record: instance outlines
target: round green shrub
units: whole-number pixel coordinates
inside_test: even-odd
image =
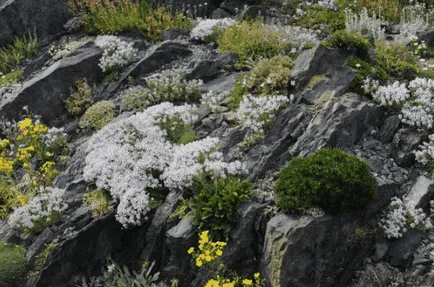
[[[309,208],[316,206],[322,208],[327,212],[334,214],[347,212],[352,210],[364,208],[370,200],[375,197],[375,182],[369,171],[368,165],[353,155],[348,154],[338,149],[330,148],[323,148],[306,157],[299,157],[293,158],[287,166],[281,170],[280,176],[275,186],[275,190],[277,195],[277,204],[284,212],[293,211],[304,211]]]
[[[371,45],[369,41],[363,37],[354,32],[349,31],[345,30],[339,30],[333,34],[325,41],[323,43],[326,47],[342,48],[354,51],[360,54],[366,54]]]
[[[80,120],[79,125],[82,128],[91,128],[97,130],[101,129],[103,127],[108,123],[114,118],[116,113],[114,104],[110,101],[102,101],[95,104],[88,108]]]
[[[25,276],[26,270],[26,251],[24,247],[18,245],[3,243],[5,242],[0,241],[0,287],[10,287],[21,286],[22,280]]]

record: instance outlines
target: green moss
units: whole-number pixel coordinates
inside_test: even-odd
[[[53,243],[46,244],[45,243],[44,248],[41,252],[41,253],[36,256],[35,260],[35,264],[32,271],[29,275],[32,276],[38,275],[36,274],[40,271],[41,271],[47,262],[47,260],[51,253],[57,246],[57,244],[52,242]]]
[[[241,74],[238,78],[232,91],[231,90],[230,98],[230,102],[228,106],[232,109],[234,110],[238,108],[240,103],[243,98],[243,96],[249,93],[248,89],[243,83],[246,76],[246,74]]]
[[[316,75],[312,77],[308,84],[306,88],[308,89],[312,89],[317,85],[322,82],[326,82],[330,79],[325,75]]]
[[[17,70],[13,70],[5,75],[4,76],[0,70],[0,87],[4,86],[5,85],[14,83],[18,81],[21,77],[23,73],[23,70],[21,69],[15,69]]]
[[[278,180],[275,186],[275,190],[277,194],[277,204],[284,212],[295,211],[304,211],[312,207],[317,206],[322,208],[326,211],[333,214],[343,213],[364,208],[370,200],[375,197],[375,182],[369,171],[368,165],[353,155],[347,154],[339,149],[327,148],[323,148],[306,157],[295,157],[290,162],[281,172]]]
[[[361,55],[366,54],[370,46],[371,46],[369,41],[363,37],[354,32],[346,30],[339,30],[334,33],[325,41],[323,41],[323,44],[328,47],[341,48],[353,51]]]
[[[108,123],[114,118],[116,113],[114,104],[110,101],[102,101],[93,105],[87,109],[85,113],[80,120],[79,125],[82,128],[91,128],[97,130],[101,129],[103,127]]]
[[[87,193],[83,195],[83,201],[89,206],[91,213],[93,217],[97,217],[110,213],[113,209],[112,203],[110,198],[106,191],[102,190],[95,190]]]
[[[298,20],[294,21],[293,24],[303,27],[308,28],[315,30],[320,30],[326,35],[333,33],[335,31],[340,30],[345,28],[345,15],[342,9],[336,11],[318,6],[315,6],[306,8],[305,10],[306,14]]]
[[[26,269],[26,251],[24,247],[18,245],[10,244],[0,241],[0,287],[15,287],[22,286],[22,282],[25,277]]]
[[[383,69],[390,75],[398,79],[402,79],[411,80],[415,77],[419,69],[416,63],[416,56],[403,45],[380,42],[377,42],[375,49],[375,58],[379,66]]]
[[[176,116],[165,117],[165,118],[159,121],[158,125],[161,129],[166,131],[166,135],[165,138],[170,142],[177,144],[186,144],[195,140],[196,136],[195,132],[192,125],[184,123],[184,122],[180,116],[176,115]]]
[[[65,101],[65,106],[69,113],[75,116],[80,116],[92,105],[93,101],[93,92],[91,87],[87,83],[86,79],[80,79],[75,83],[76,87],[76,91],[71,93],[70,97]]]
[[[248,66],[257,61],[264,58],[270,58],[282,54],[289,54],[293,47],[284,29],[276,29],[273,27],[268,25],[264,25],[261,19],[253,21],[242,21],[224,30],[219,38],[217,42],[219,46],[219,51],[223,52],[227,51],[231,51],[235,53],[239,56],[239,61],[238,66]]]
[[[351,83],[351,90],[356,93],[370,97],[370,94],[366,94],[362,87],[364,80],[369,77],[374,80],[378,80],[381,85],[385,84],[392,79],[382,67],[378,65],[374,65],[366,61],[356,57],[351,59],[348,63],[349,67],[353,68],[355,73],[355,77]]]

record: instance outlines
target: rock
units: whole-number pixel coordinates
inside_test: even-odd
[[[4,46],[11,43],[15,37],[20,37],[25,35],[29,31],[33,32],[36,27],[36,32],[40,40],[47,40],[46,38],[52,39],[59,34],[65,31],[63,26],[71,15],[69,13],[66,4],[67,0],[2,0],[0,3],[0,47]]]
[[[398,239],[392,243],[389,250],[387,254],[389,258],[389,261],[391,265],[396,267],[407,268],[411,263],[413,259],[413,255],[416,250],[419,246],[421,242],[422,236],[420,230],[410,229],[403,236],[403,237]]]
[[[367,254],[366,250],[372,251],[368,245],[351,250],[347,244],[355,227],[354,221],[342,218],[334,218],[327,216],[316,218],[309,216],[298,216],[282,214],[278,214],[267,223],[264,251],[261,260],[261,274],[265,274],[266,286],[349,286],[348,282],[338,282],[340,274],[351,272],[355,268],[360,269],[360,265],[353,265],[352,260],[357,261],[357,252]],[[351,280],[351,278],[345,278],[344,281]]]
[[[349,85],[353,77],[351,69],[346,67],[346,63],[350,58],[351,55],[346,51],[339,49],[331,49],[320,45],[318,45],[313,48],[302,52],[296,59],[293,67],[291,71],[291,77],[295,82],[294,88],[299,91],[302,91],[308,84],[315,75],[324,75],[331,73],[335,79],[333,84],[333,90],[342,90],[344,93],[345,87]],[[337,83],[345,86],[343,90],[335,85]],[[342,72],[345,78],[341,80],[336,76],[341,75]]]
[[[158,70],[175,60],[187,57],[192,54],[192,51],[185,46],[179,43],[170,41],[166,41],[155,46],[151,47],[144,58],[128,67],[120,76],[119,80],[113,83],[109,84],[101,94],[100,98],[104,99],[109,97],[118,91],[118,90],[122,85],[127,83],[129,77],[136,79],[147,75]]]
[[[211,19],[219,19],[228,18],[232,16],[230,13],[225,10],[221,8],[218,8],[212,12],[210,16]]]
[[[380,261],[385,257],[389,249],[390,245],[390,244],[387,240],[383,239],[380,239],[379,241],[375,243],[375,252],[373,256],[372,255],[372,259],[374,262],[378,262]]]
[[[419,39],[421,40],[419,41],[425,41],[427,46],[429,47],[433,47],[434,45],[434,28],[432,28],[430,29],[424,33],[420,35]]]
[[[407,203],[407,207],[411,209],[418,208],[424,208],[428,206],[434,192],[434,180],[428,178],[424,176],[419,176],[408,194],[407,193],[406,199]]]
[[[165,252],[164,256],[162,274],[168,278],[175,278],[179,279],[182,287],[183,282],[192,280],[190,271],[191,263],[191,258],[186,251],[191,247],[197,246],[197,232],[196,227],[193,223],[193,216],[185,216],[178,224],[166,232],[166,240],[164,248]]]
[[[273,19],[273,21],[282,21],[280,22],[286,24],[286,15],[284,14],[275,7],[267,5],[253,5],[248,7],[242,11],[240,17],[244,19],[254,19],[258,17],[262,17],[268,20]]]
[[[228,65],[234,65],[238,60],[238,56],[235,54],[230,52],[226,52],[215,60],[203,60],[197,63],[193,69],[186,76],[188,80],[199,79],[206,81],[208,81],[215,78],[222,73],[223,69]]]
[[[45,247],[45,244],[50,243],[55,238],[55,234],[52,232],[50,228],[46,228],[37,238],[28,249],[26,254],[27,260],[29,264],[33,264],[34,261],[36,256],[42,252]]]
[[[257,0],[226,0],[221,3],[220,8],[226,11],[227,11],[233,15],[235,15],[243,10],[246,5],[253,5],[257,4]]]
[[[189,37],[190,35],[190,31],[186,29],[178,28],[174,28],[172,29],[168,29],[163,31],[162,38],[163,36],[163,41],[172,40],[179,39],[177,38],[184,37]]]
[[[202,90],[207,91],[211,91],[211,90],[215,91],[224,92],[228,92],[232,90],[235,85],[236,81],[238,78],[240,74],[239,73],[235,73],[233,74],[221,76],[218,78],[203,85]]]
[[[378,128],[383,121],[383,112],[381,108],[358,97],[343,98],[338,101],[330,100],[325,103],[322,109],[312,120],[307,127],[304,133],[290,149],[290,155],[305,155],[325,146],[333,147],[348,148],[357,143],[370,134],[370,131]]]
[[[416,150],[423,141],[424,137],[421,133],[417,131],[410,127],[405,127],[398,130],[395,135],[393,139],[392,146],[392,156],[397,164],[402,167],[410,167],[414,162],[415,156],[412,151]]]
[[[63,102],[71,93],[71,87],[75,86],[75,81],[80,78],[86,78],[90,84],[101,80],[103,76],[102,70],[98,68],[99,59],[103,51],[95,46],[90,47],[80,48],[76,55],[60,60],[56,62],[45,70],[23,84],[22,88],[7,98],[0,102],[0,114],[5,117],[11,119],[17,116],[24,106],[28,106],[29,110],[32,114],[41,116],[44,122],[51,125],[56,120],[57,124],[62,123],[55,118],[67,115]]]
[[[391,142],[395,133],[399,126],[401,121],[397,115],[393,115],[386,119],[384,124],[381,128],[379,133],[377,134],[376,138],[383,143],[387,143]]]

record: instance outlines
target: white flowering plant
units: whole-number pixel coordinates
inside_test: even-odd
[[[105,72],[111,72],[117,70],[122,67],[132,62],[137,56],[138,50],[133,47],[133,44],[120,39],[119,37],[113,36],[98,36],[95,41],[96,45],[104,50],[104,51],[99,63],[99,67]]]
[[[251,144],[261,139],[265,136],[265,128],[274,121],[279,110],[286,106],[290,102],[287,96],[266,96],[256,97],[250,94],[244,96],[236,113],[236,117],[239,123],[241,123],[243,127],[250,128],[254,133],[244,140],[244,142],[240,145],[243,146],[248,142]]]
[[[222,162],[222,157],[217,151],[219,140],[215,138],[206,138],[183,144],[172,143],[167,140],[168,133],[165,127],[161,128],[161,124],[167,117],[176,116],[177,120],[190,125],[197,119],[194,113],[195,107],[190,105],[176,106],[171,103],[165,102],[149,108],[142,112],[130,117],[113,122],[99,131],[90,139],[85,162],[84,177],[88,182],[94,182],[98,188],[109,191],[113,199],[118,203],[116,218],[125,228],[143,223],[149,210],[150,194],[159,189],[183,189],[191,184],[192,178],[197,174],[202,172],[223,175],[241,172],[241,164],[237,162],[231,163]]]
[[[222,105],[223,102],[228,100],[231,96],[231,92],[222,92],[210,91],[202,94],[201,99],[201,104],[203,105],[209,109],[214,113],[219,113],[223,112],[227,110],[227,108],[223,106]]]
[[[198,40],[202,40],[206,42],[210,42],[216,40],[217,35],[224,29],[233,25],[237,22],[233,19],[229,18],[224,18],[222,19],[198,19],[197,25],[192,29],[191,34],[191,38]]]
[[[41,232],[48,226],[53,224],[59,220],[63,212],[67,209],[67,205],[64,200],[65,190],[56,188],[47,187],[39,192],[39,194],[32,198],[28,203],[23,206],[16,208],[9,217],[8,222],[11,227],[22,229],[27,232]]]
[[[397,197],[393,197],[390,204],[388,212],[385,213],[383,218],[379,222],[380,227],[383,229],[384,233],[387,238],[397,238],[402,237],[405,232],[410,228],[417,228],[428,229],[432,228],[432,224],[430,218],[424,213],[422,209],[416,208],[405,199],[403,200]]]

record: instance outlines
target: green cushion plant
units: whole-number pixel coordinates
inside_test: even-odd
[[[0,287],[15,287],[22,286],[22,282],[26,272],[26,251],[24,247],[14,244],[10,244],[0,241]]]
[[[327,212],[334,214],[347,212],[365,207],[369,201],[375,197],[375,182],[369,171],[368,165],[353,155],[348,154],[338,149],[332,148],[323,148],[306,157],[294,157],[287,166],[280,171],[280,176],[275,186],[275,190],[277,194],[277,204],[284,212],[295,211],[304,211],[312,207],[321,207]]]

